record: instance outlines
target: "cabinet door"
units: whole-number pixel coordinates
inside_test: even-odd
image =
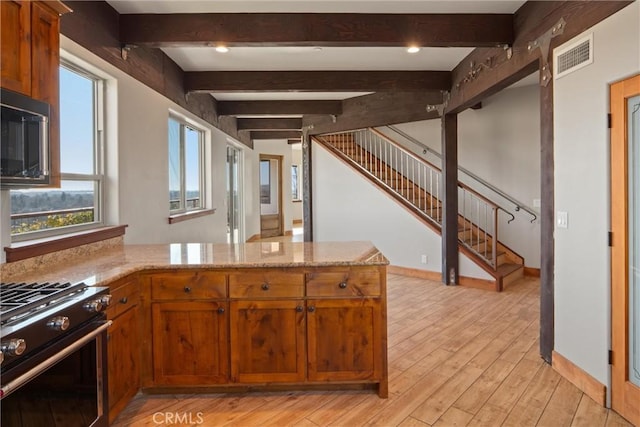
[[[154,384],[159,385],[201,385],[226,383],[228,379],[228,321],[227,304],[223,302],[194,302],[165,302],[152,304],[153,356]]]
[[[57,188],[60,184],[60,168],[59,143],[60,137],[59,118],[59,33],[60,19],[57,13],[43,4],[33,2],[31,12],[31,97],[45,102],[50,105],[49,127],[50,179],[50,186]]]
[[[382,333],[380,300],[376,299],[318,299],[307,301],[308,355],[308,381],[325,381],[334,380],[338,381],[365,380],[378,381],[382,379],[383,351],[381,339]]]
[[[111,422],[137,392],[139,387],[139,371],[138,322],[137,307],[132,307],[114,319],[108,334],[108,386],[109,420]]]
[[[287,382],[299,382],[305,379],[305,347],[304,302],[300,300],[246,301],[231,301],[231,372],[233,381],[243,383]]]
[[[30,12],[31,2],[24,0],[9,0],[0,2],[0,63],[1,67],[0,80],[0,86],[28,96],[31,96],[31,57]]]

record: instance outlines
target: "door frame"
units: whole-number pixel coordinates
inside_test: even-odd
[[[627,99],[640,94],[640,74],[610,85],[611,141],[611,228],[612,232],[611,253],[611,339],[612,343],[611,396],[612,408],[634,424],[640,425],[640,388],[628,380],[629,358],[629,339],[628,316],[629,301],[628,224],[628,156]]]
[[[280,236],[284,235],[284,223],[283,200],[283,196],[282,192],[283,188],[283,170],[284,156],[280,155],[264,154],[259,154],[259,163],[264,160],[278,160],[278,168],[279,170],[277,175],[278,177],[278,198],[277,205],[278,203],[279,221],[279,228]],[[260,207],[260,222],[261,220],[260,231],[262,236],[262,213]],[[260,186],[260,180],[259,182],[259,188]]]

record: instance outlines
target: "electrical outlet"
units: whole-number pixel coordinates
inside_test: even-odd
[[[541,206],[541,199],[533,199],[533,207],[536,208],[540,208]]]
[[[424,253],[421,257],[421,262],[422,264],[426,264],[428,263],[428,259],[427,255],[424,255]]]

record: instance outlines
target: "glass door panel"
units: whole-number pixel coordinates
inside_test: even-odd
[[[628,152],[629,166],[628,172],[629,197],[628,202],[629,210],[628,214],[629,222],[628,228],[629,248],[629,311],[628,315],[629,345],[629,380],[636,385],[640,386],[640,95],[629,99],[627,104],[628,118]]]

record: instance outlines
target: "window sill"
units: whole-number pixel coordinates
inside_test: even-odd
[[[189,220],[205,216],[212,215],[215,213],[216,209],[204,209],[202,210],[193,211],[169,216],[168,221],[169,224],[172,224]]]
[[[62,236],[57,236],[15,243],[8,247],[4,248],[6,255],[6,262],[8,263],[22,260],[33,257],[47,254],[88,244],[110,239],[124,235],[127,225],[121,225],[117,226],[110,226],[69,234]]]

